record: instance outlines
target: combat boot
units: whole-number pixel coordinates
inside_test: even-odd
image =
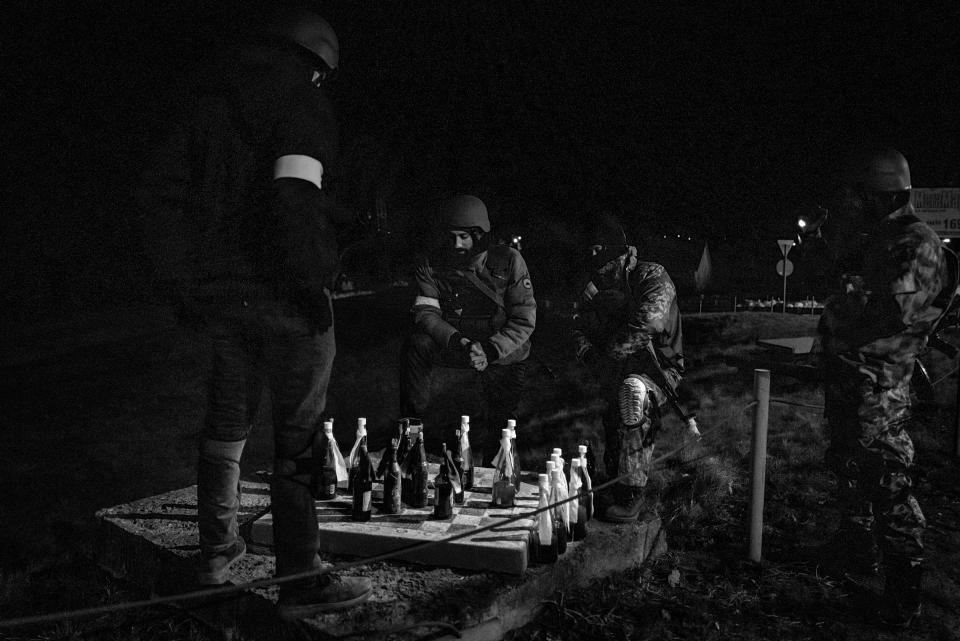
[[[922,613],[921,594],[922,567],[919,563],[899,562],[885,566],[885,577],[884,592],[879,602],[878,613],[881,621],[887,626],[897,628],[906,628]]]
[[[644,510],[645,500],[643,488],[618,484],[614,488],[613,495],[614,503],[603,512],[603,520],[618,523],[628,523],[635,522]]]
[[[349,577],[327,574],[312,579],[309,583],[290,585],[281,585],[278,603],[278,615],[282,620],[289,621],[305,618],[326,612],[348,608],[365,602],[372,594],[372,584],[369,578],[361,577]]]
[[[240,461],[245,441],[219,441],[205,438],[201,440],[198,467],[197,491],[200,552],[197,562],[197,582],[203,585],[220,585],[228,580],[231,568],[244,556],[246,549],[245,543],[239,535],[237,517],[240,501]]]

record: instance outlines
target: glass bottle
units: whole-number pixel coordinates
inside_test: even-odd
[[[551,486],[550,503],[555,504],[552,515],[553,521],[553,535],[557,541],[557,552],[559,556],[565,553],[567,547],[568,533],[568,527],[563,508],[567,503],[558,504],[566,498],[563,491],[562,480],[563,476],[561,470],[553,469],[551,472]]]
[[[340,468],[343,467],[344,477],[346,472],[344,463],[333,434],[331,421],[326,421],[322,430],[315,433],[312,449],[313,458],[320,462],[319,469],[311,475],[311,492],[314,497],[320,500],[328,500],[336,498],[337,484],[341,477]]]
[[[513,507],[516,490],[514,485],[513,458],[510,448],[510,429],[501,429],[500,449],[493,462],[495,470],[491,502],[494,507]]]
[[[462,460],[462,490],[467,491],[473,489],[475,480],[472,451],[469,438],[470,424],[470,417],[467,415],[461,415],[460,438],[460,448]]]
[[[353,499],[352,516],[353,521],[369,521],[371,517],[371,505],[372,485],[375,473],[367,448],[367,438],[365,433],[359,444],[357,456],[357,470],[353,480],[352,495]]]
[[[407,457],[408,462],[405,466],[405,475],[409,475],[409,496],[407,502],[409,506],[419,508],[427,506],[429,501],[428,487],[429,483],[428,468],[424,442],[423,425],[412,425],[410,427],[410,436],[414,442]]]
[[[455,431],[454,445],[451,456],[459,484],[459,491],[454,492],[454,501],[458,504],[462,504],[465,499],[465,494],[463,490],[463,477],[464,473],[463,469],[464,461],[462,453],[461,436],[461,431],[459,427]]]
[[[585,538],[587,534],[586,519],[586,509],[581,498],[573,499],[569,504],[569,510],[573,537],[572,540],[581,540]],[[580,471],[580,458],[573,458],[570,463],[570,476],[568,484],[569,496],[575,496],[581,494],[583,486]]]
[[[538,474],[538,510],[544,510],[537,513],[537,525],[534,552],[534,558],[541,563],[554,563],[558,557],[557,545],[558,541],[553,535],[552,509],[546,509],[550,503],[550,482],[548,474]]]
[[[434,511],[434,518],[441,519],[453,518],[454,488],[454,484],[450,474],[456,472],[450,453],[446,447],[446,442],[442,443],[443,459],[440,464],[440,469],[434,481],[435,490]]]
[[[380,467],[383,478],[383,501],[382,512],[389,514],[400,514],[403,510],[401,497],[402,475],[397,455],[399,439],[394,438],[387,449]]]
[[[348,484],[348,491],[352,492],[353,485],[355,477],[358,471],[358,453],[361,440],[366,437],[366,419],[360,416],[357,420],[357,428],[355,441],[347,458],[349,471]]]
[[[516,442],[517,440],[516,419],[507,419],[507,429],[510,430],[511,438],[511,451],[513,459],[513,480],[515,489],[518,493],[520,491],[521,473],[521,467],[519,453]]]
[[[587,521],[593,518],[593,511],[592,475],[590,473],[589,461],[587,457],[588,449],[586,445],[579,445],[578,448],[580,465],[579,466],[579,471],[581,478],[581,482],[584,494],[582,498],[581,503],[585,509]]]

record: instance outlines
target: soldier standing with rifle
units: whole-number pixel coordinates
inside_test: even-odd
[[[907,160],[895,149],[880,149],[860,156],[854,161],[834,231],[834,259],[840,291],[827,300],[819,326],[824,356],[825,420],[830,440],[826,463],[838,474],[837,500],[841,510],[841,529],[826,551],[849,573],[876,574],[880,551],[884,573],[884,592],[878,604],[878,614],[887,625],[906,626],[919,615],[925,519],[913,494],[910,472],[914,459],[914,446],[907,429],[910,423],[910,383],[918,356],[953,299],[949,260],[955,260],[934,231],[915,216],[910,200],[911,181]]]
[[[607,477],[628,476],[614,487],[613,502],[602,515],[605,520],[624,523],[636,521],[644,507],[643,489],[647,484],[654,448],[655,435],[659,428],[664,408],[669,405],[679,412],[685,423],[688,437],[700,438],[695,418],[681,407],[676,391],[684,372],[684,363],[681,325],[675,286],[663,265],[638,260],[636,247],[629,245],[622,227],[611,215],[601,217],[593,232],[590,253],[593,271],[579,298],[572,334],[577,358],[598,376],[609,405],[603,419],[606,437],[604,460]]]

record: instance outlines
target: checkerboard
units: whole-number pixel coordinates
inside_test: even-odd
[[[491,507],[492,485],[495,470],[488,468],[475,468],[475,488],[466,492],[464,503],[454,505],[454,517],[438,521],[433,516],[434,491],[431,483],[439,468],[438,464],[429,464],[431,482],[429,506],[414,509],[405,505],[403,514],[385,514],[380,511],[383,484],[374,483],[372,519],[365,523],[351,520],[352,500],[345,487],[341,487],[335,499],[315,502],[319,529],[320,551],[333,554],[365,557],[391,552],[427,541],[443,539],[451,535],[486,526],[495,526],[490,530],[425,549],[398,553],[396,559],[428,565],[521,574],[525,571],[529,558],[529,547],[535,523],[532,517],[506,523],[505,518],[528,512],[537,507],[539,495],[534,473],[523,473],[521,485],[513,508]],[[252,522],[249,538],[254,546],[270,548],[273,542],[272,516],[268,513]]]

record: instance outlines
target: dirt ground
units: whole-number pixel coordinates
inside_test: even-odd
[[[917,494],[929,522],[926,538],[930,569],[924,579],[925,616],[909,630],[894,633],[876,626],[865,596],[874,585],[854,586],[823,571],[815,551],[835,527],[836,512],[831,499],[832,479],[821,467],[824,442],[820,426],[820,394],[815,385],[774,370],[772,395],[785,402],[771,406],[763,565],[746,563],[746,525],[753,366],[795,360],[756,347],[756,338],[810,334],[816,318],[767,313],[689,315],[685,321],[690,373],[684,393],[698,412],[705,435],[703,457],[692,471],[667,460],[657,468],[649,499],[667,523],[670,552],[655,563],[604,580],[576,593],[558,594],[537,621],[512,636],[523,641],[538,639],[960,639],[960,469],[951,456],[956,375],[948,375],[955,363],[930,356],[938,403],[921,406],[913,433],[918,449]],[[113,309],[96,316],[14,332],[0,354],[3,429],[0,433],[0,617],[7,618],[116,602],[144,596],[103,576],[88,556],[93,546],[93,514],[97,509],[194,483],[197,429],[203,414],[207,352],[204,332],[178,328],[167,309],[143,306]],[[407,301],[398,293],[337,301],[339,351],[328,406],[342,440],[350,442],[355,417],[365,415],[375,442],[396,417],[396,353]],[[597,388],[561,347],[566,323],[561,304],[543,305],[535,341],[531,391],[523,406],[522,442],[524,461],[533,466],[553,446],[567,447],[599,436]],[[0,632],[0,638],[115,638],[148,639],[217,638],[183,613],[167,610]],[[477,411],[478,396],[470,378],[461,376],[440,389],[429,424],[454,426],[459,414]],[[244,455],[244,471],[270,468],[272,450],[265,406]],[[665,424],[661,452],[676,442],[672,418]]]

